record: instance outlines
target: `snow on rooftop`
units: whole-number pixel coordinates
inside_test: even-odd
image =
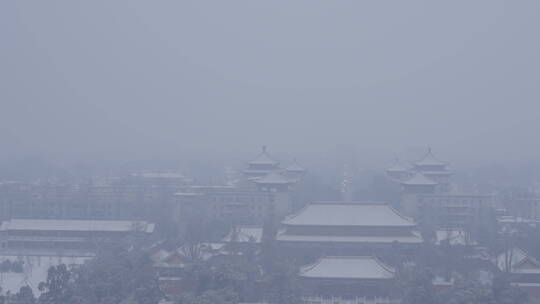
[[[150,172],[147,171],[143,172],[136,172],[131,174],[131,176],[136,177],[146,178],[163,179],[175,179],[188,180],[188,178],[184,175],[180,173],[172,172]]]
[[[236,229],[236,242],[249,242],[260,243],[262,239],[263,231],[262,226],[237,226]],[[232,242],[233,231],[232,231],[222,240],[225,242]]]
[[[451,230],[437,230],[436,233],[436,244],[440,244],[447,241],[450,245],[467,245],[468,243],[473,245],[477,243],[475,242],[468,242],[467,237],[467,236],[464,230],[458,229],[453,229]]]
[[[502,253],[496,258],[495,262],[498,268],[502,271],[507,271],[507,265],[509,266],[512,273],[536,274],[540,274],[540,263],[533,257],[528,254],[520,248],[515,247]]]
[[[441,161],[434,157],[430,148],[425,156],[420,160],[416,162],[415,163],[416,166],[445,166],[448,164],[445,162]]]
[[[423,242],[421,236],[412,233],[409,235],[383,236],[345,236],[337,235],[339,236],[331,235],[299,235],[289,234],[285,231],[281,231],[276,237],[276,240],[282,242],[295,242],[318,243],[324,242],[339,243],[360,243],[383,244],[391,244],[395,242],[405,244],[419,244]]]
[[[402,183],[402,184],[407,185],[427,185],[425,186],[433,185],[437,185],[438,183],[430,179],[424,175],[420,172],[416,172],[411,178],[403,182]]]
[[[359,256],[345,257],[333,256],[335,257],[324,257],[320,259],[314,264],[304,267],[300,271],[300,277],[307,278],[336,279],[366,279],[371,280],[390,279],[394,279],[395,270],[374,257]]]
[[[390,172],[404,172],[408,171],[408,168],[406,166],[402,164],[398,158],[397,157],[392,166],[385,171]]]
[[[416,224],[410,219],[400,214],[394,209],[386,204],[378,203],[370,203],[352,202],[348,203],[338,202],[321,202],[309,204],[298,212],[286,218],[282,223],[286,225],[323,226],[376,226],[411,227]]]
[[[85,256],[43,256],[5,255],[0,255],[0,261],[9,260],[13,262],[18,261],[23,261],[23,273],[5,272],[0,272],[0,284],[3,292],[9,291],[13,293],[18,292],[20,288],[27,285],[33,289],[33,292],[37,295],[41,294],[38,288],[39,283],[45,281],[47,277],[47,272],[49,268],[60,264],[73,265],[80,265],[91,259],[91,257]]]
[[[269,165],[276,166],[280,163],[279,162],[275,160],[268,154],[266,150],[266,146],[263,146],[262,151],[256,158],[248,163],[250,165]]]
[[[292,163],[286,168],[286,171],[293,172],[304,172],[307,170],[299,164],[295,158]]]
[[[1,230],[30,230],[53,231],[78,231],[111,232],[118,232],[141,231],[149,233],[153,232],[155,224],[144,221],[117,221],[95,220],[47,220],[25,219],[12,219],[2,223]]]

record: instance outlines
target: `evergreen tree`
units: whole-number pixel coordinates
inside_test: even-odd
[[[49,268],[46,281],[40,283],[38,288],[42,293],[39,298],[39,304],[71,304],[71,298],[73,294],[73,291],[70,285],[71,272],[64,263],[59,265]]]

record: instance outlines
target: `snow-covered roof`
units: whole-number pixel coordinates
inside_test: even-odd
[[[420,160],[416,162],[415,163],[416,166],[445,166],[448,164],[445,162],[441,161],[434,157],[430,148],[425,156]]]
[[[180,247],[176,250],[176,253],[180,254],[181,258],[187,261],[192,261],[197,259],[206,260],[216,256],[226,254],[225,245],[224,243],[202,243],[195,245],[189,244],[185,244]]]
[[[276,240],[282,242],[295,242],[318,243],[323,243],[327,242],[336,243],[359,243],[382,244],[391,244],[395,242],[403,244],[419,244],[423,242],[422,237],[416,234],[389,236],[346,236],[338,235],[340,236],[326,235],[293,235],[289,234],[285,231],[281,231],[276,237]]]
[[[407,180],[402,182],[402,184],[407,185],[424,185],[428,186],[433,185],[437,185],[438,183],[430,179],[424,175],[420,172],[416,172],[411,178]]]
[[[131,176],[136,177],[146,178],[165,179],[177,179],[188,180],[188,178],[184,175],[179,173],[171,172],[136,172],[131,174]]]
[[[248,163],[250,165],[269,165],[276,166],[280,163],[279,162],[275,160],[267,153],[266,146],[262,146],[262,152],[253,160]]]
[[[427,176],[447,176],[452,174],[453,173],[449,170],[433,171],[427,171],[423,170],[422,173]]]
[[[453,277],[449,278],[447,278],[440,276],[435,276],[432,280],[432,284],[436,286],[453,286],[453,285],[455,281]]]
[[[5,231],[14,230],[29,230],[52,231],[82,231],[105,232],[119,232],[140,231],[150,233],[154,230],[154,224],[143,221],[117,221],[95,220],[63,220],[59,219],[49,220],[23,219],[11,219],[11,220],[3,222],[0,229]]]
[[[334,256],[332,257],[324,257],[320,259],[314,264],[304,267],[300,271],[300,277],[307,278],[336,279],[352,279],[375,280],[384,280],[393,279],[395,275],[395,270],[374,257],[362,256]]]
[[[514,247],[502,253],[497,257],[495,262],[498,267],[501,271],[506,271],[508,266],[510,267],[510,273],[535,274],[540,274],[540,263],[533,257],[527,254],[526,252],[519,248]]]
[[[416,224],[410,219],[400,214],[394,209],[386,204],[378,203],[373,203],[351,202],[347,203],[339,202],[316,202],[308,205],[296,213],[286,218],[282,223],[286,225],[325,226],[375,226],[411,227]]]
[[[255,183],[260,184],[288,184],[292,181],[288,179],[282,175],[277,171],[273,171],[262,177],[260,178],[255,181]]]
[[[396,159],[392,165],[392,166],[387,169],[386,171],[389,172],[404,172],[408,171],[408,168],[404,165],[402,164],[398,158],[396,158]]]
[[[305,168],[300,165],[299,164],[295,158],[292,163],[286,168],[286,171],[293,172],[305,172],[306,170]]]
[[[82,265],[87,261],[92,259],[94,257],[88,256],[79,256],[75,255],[71,256],[39,255],[32,254],[28,255],[18,253],[13,255],[0,255],[0,262],[8,260],[12,262],[23,261],[23,273],[11,272],[5,272],[0,274],[0,283],[3,292],[9,292],[14,293],[18,292],[21,287],[26,286],[31,287],[35,295],[41,294],[41,292],[38,288],[39,284],[47,279],[47,274],[50,267],[62,264],[69,266]]]
[[[454,229],[450,230],[437,230],[436,233],[436,244],[440,244],[443,242],[448,241],[450,245],[466,245],[468,244],[467,240],[467,236],[464,230],[458,229]],[[473,245],[477,243],[475,242],[469,242],[469,244]]]
[[[261,226],[237,226],[235,231],[236,235],[236,242],[249,242],[260,243],[262,239],[263,230]],[[233,231],[232,231],[222,240],[225,242],[232,242]]]

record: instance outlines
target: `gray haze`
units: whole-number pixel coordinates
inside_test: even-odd
[[[455,161],[507,161],[534,160],[540,152],[540,144],[537,134],[540,127],[540,38],[540,2],[533,1],[213,1],[0,1],[0,159],[5,160],[21,156],[44,155],[52,158],[113,160],[185,157],[191,155],[255,155],[260,145],[267,144],[275,151],[285,151],[291,155],[322,155],[343,145],[353,147],[367,159],[387,160],[409,148],[433,146],[441,157]]]

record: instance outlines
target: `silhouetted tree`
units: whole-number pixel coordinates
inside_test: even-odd
[[[71,304],[71,301],[73,293],[72,287],[70,284],[70,280],[72,276],[72,272],[69,270],[65,264],[60,264],[60,265],[49,268],[46,281],[40,283],[38,288],[42,292],[39,298],[39,304]]]

